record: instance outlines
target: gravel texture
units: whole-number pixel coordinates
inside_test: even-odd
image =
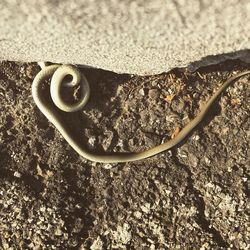
[[[250,127],[249,110],[250,104],[249,77],[244,77],[228,88],[199,127],[177,148],[145,160],[123,164],[107,164],[91,163],[78,156],[65,141],[34,104],[31,94],[31,83],[39,68],[36,64],[1,62],[0,67],[0,199],[0,243],[2,249],[190,249],[249,249],[249,205]],[[145,76],[127,75],[92,69],[83,70],[91,85],[91,98],[85,109],[75,114],[62,114],[65,120],[82,140],[83,144],[95,151],[117,152],[138,151],[152,147],[176,135],[191,118],[198,114],[200,107],[224,81],[235,73],[250,69],[250,65],[237,60],[231,60],[217,65],[201,68],[197,71],[191,72],[184,68],[157,75]],[[49,96],[46,89],[44,94]]]
[[[250,41],[249,37],[250,29],[250,0],[218,0],[214,1],[198,0],[122,0],[92,0],[88,1],[84,0],[0,0],[0,60],[9,60],[29,62],[34,61],[50,61],[60,63],[80,64],[112,71],[119,73],[125,73],[145,75],[165,72],[175,67],[182,67],[187,65],[191,62],[200,61],[199,65],[210,64],[211,60],[217,63],[229,57],[237,58],[242,56],[249,60]],[[213,58],[208,56],[221,55]]]

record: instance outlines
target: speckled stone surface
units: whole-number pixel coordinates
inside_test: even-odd
[[[31,61],[50,61],[64,63],[72,63],[86,65],[122,73],[143,74],[151,74],[163,72],[177,66],[184,66],[208,56],[234,52],[229,56],[235,58],[244,55],[249,46],[250,17],[249,13],[250,7],[250,0],[218,0],[213,2],[202,0],[196,1],[172,0],[168,1],[158,0],[139,0],[135,1],[131,0],[123,1],[118,0],[106,1],[93,0],[89,1],[80,0],[76,1],[66,0],[43,0],[39,1],[25,0],[0,0],[0,60]],[[200,64],[209,64],[212,58],[204,58]],[[222,61],[224,56],[215,59]]]

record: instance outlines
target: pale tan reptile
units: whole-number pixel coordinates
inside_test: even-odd
[[[32,94],[36,104],[41,111],[55,127],[59,130],[62,135],[78,154],[91,161],[105,163],[111,163],[126,162],[140,160],[150,157],[172,148],[185,139],[190,133],[202,120],[213,103],[222,92],[229,85],[242,76],[250,74],[250,70],[238,74],[228,79],[212,96],[209,100],[202,108],[199,114],[179,132],[177,136],[170,140],[162,144],[145,151],[136,153],[124,153],[102,154],[97,154],[89,152],[81,143],[77,141],[70,130],[65,124],[63,120],[58,113],[58,108],[67,112],[74,112],[83,108],[87,103],[90,93],[89,83],[82,73],[76,68],[78,67],[67,65],[53,65],[47,66],[44,64],[41,71],[36,76],[32,85]],[[71,105],[65,103],[61,97],[60,92],[62,85],[69,86],[75,85],[79,84],[82,91],[82,95],[81,99],[78,103]],[[51,77],[52,77],[50,86],[51,96],[55,105],[49,103],[43,95],[42,92],[42,81]],[[62,83],[66,75],[70,75],[74,78],[71,83]]]

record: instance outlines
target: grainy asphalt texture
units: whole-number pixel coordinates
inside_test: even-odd
[[[202,124],[177,148],[145,160],[124,164],[101,164],[88,162],[76,154],[34,104],[31,94],[31,82],[40,68],[35,64],[0,62],[0,237],[1,249],[174,249],[249,249],[249,194],[250,90],[249,77],[244,77],[228,88],[214,106]],[[194,72],[189,72],[185,69],[175,69],[167,73],[149,76],[122,75],[94,69],[83,70],[91,85],[91,98],[85,109],[75,114],[61,114],[85,146],[94,151],[119,152],[141,151],[154,146],[176,135],[191,118],[198,114],[200,107],[224,81],[235,73],[250,69],[250,65],[234,60],[230,60],[218,65],[202,68]],[[49,102],[48,85],[45,83],[45,93]]]

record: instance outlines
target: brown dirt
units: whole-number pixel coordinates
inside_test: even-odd
[[[3,249],[171,249],[249,249],[249,158],[250,127],[249,110],[250,104],[249,77],[244,77],[228,88],[202,123],[182,145],[172,150],[142,161],[123,164],[102,164],[89,162],[77,155],[34,104],[31,94],[31,83],[39,68],[36,64],[1,62],[0,67],[0,143],[0,244]],[[111,152],[140,151],[154,146],[172,137],[198,113],[200,107],[220,84],[233,74],[250,68],[250,65],[234,60],[216,65],[202,68],[194,72],[189,72],[185,69],[175,69],[170,72],[151,76],[120,75],[110,72],[92,69],[83,70],[91,85],[91,99],[84,110],[75,114],[61,114],[89,150]]]

